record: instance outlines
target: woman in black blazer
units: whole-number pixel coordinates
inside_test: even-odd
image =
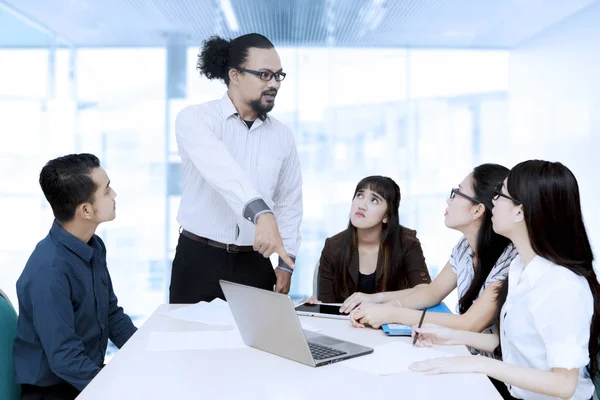
[[[358,183],[353,197],[349,224],[346,230],[326,240],[319,264],[319,278],[318,301],[341,303],[355,292],[373,293],[406,289],[431,282],[420,243],[416,236],[416,231],[401,226],[399,221],[400,189],[392,179],[380,176],[371,176],[365,178]]]

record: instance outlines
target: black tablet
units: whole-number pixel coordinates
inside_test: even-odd
[[[339,311],[341,304],[328,303],[316,304],[303,303],[295,307],[298,315],[310,316],[319,317],[339,319],[349,319],[349,315],[342,313]]]

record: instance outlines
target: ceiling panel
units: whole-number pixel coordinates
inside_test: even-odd
[[[232,37],[251,32],[263,33],[279,46],[400,47],[481,48],[511,48],[600,0],[337,0],[0,0],[0,47],[12,47],[46,45],[38,33],[25,33],[7,21],[18,13],[24,16],[17,25],[27,23],[32,27],[45,29],[56,33],[77,47],[134,46],[164,46],[169,35],[187,38],[189,45],[198,45],[207,37],[216,34]]]

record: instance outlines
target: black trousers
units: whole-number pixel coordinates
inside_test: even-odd
[[[225,299],[219,283],[220,278],[226,280],[272,291],[276,282],[276,278],[271,261],[256,251],[235,253],[228,253],[227,250],[200,243],[180,234],[176,250],[175,258],[173,262],[169,292],[169,302],[190,304],[205,301],[209,302],[217,298]]]
[[[74,400],[79,394],[81,392],[71,385],[65,382],[61,384],[47,387],[43,387],[25,384],[21,385],[21,400]]]

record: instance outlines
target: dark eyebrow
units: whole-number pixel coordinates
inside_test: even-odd
[[[376,198],[380,200],[384,200],[383,199],[381,196],[374,192],[372,192],[372,195]]]

